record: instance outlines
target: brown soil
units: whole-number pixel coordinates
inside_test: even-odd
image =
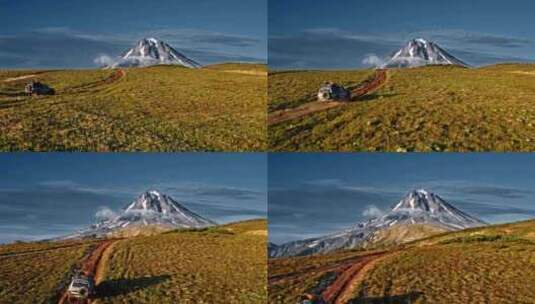
[[[281,281],[286,281],[296,279],[300,279],[301,276],[306,274],[313,270],[317,273],[324,273],[333,271],[336,272],[342,272],[351,267],[353,264],[358,262],[362,257],[352,257],[339,261],[334,265],[327,265],[320,267],[313,266],[304,268],[299,271],[295,272],[288,273],[281,275],[270,276],[268,280],[269,280],[269,284],[277,283]]]
[[[356,282],[360,281],[368,270],[372,268],[374,264],[378,261],[380,257],[384,256],[386,254],[381,252],[361,257],[361,259],[355,263],[349,268],[340,274],[334,282],[322,293],[322,297],[326,303],[341,304],[347,303],[350,299],[356,286]]]

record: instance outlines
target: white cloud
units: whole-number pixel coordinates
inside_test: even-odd
[[[362,61],[362,63],[369,66],[380,67],[384,65],[385,61],[385,60],[381,58],[374,54],[368,54]]]
[[[98,65],[99,66],[111,66],[118,61],[107,55],[103,54],[94,59],[94,63]]]
[[[104,206],[101,207],[100,206],[97,212],[96,211],[95,217],[97,221],[103,221],[110,220],[116,217],[118,215],[113,210],[108,207]]]
[[[373,205],[370,205],[366,207],[367,208],[363,211],[362,215],[368,218],[377,218],[383,215],[384,213],[384,211]]]

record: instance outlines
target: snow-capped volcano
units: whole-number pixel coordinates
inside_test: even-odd
[[[414,239],[415,233],[408,230],[412,227],[418,227],[418,234],[422,236],[423,232],[451,231],[486,225],[486,223],[461,211],[435,194],[422,189],[411,191],[388,212],[380,216],[358,224],[344,231],[323,237],[291,242],[285,244],[272,246],[269,253],[270,257],[305,255],[317,253],[326,253],[341,249],[350,249],[372,244],[379,240],[384,240],[385,231],[390,230],[404,233],[405,239],[396,239],[396,242],[402,242]]]
[[[422,189],[410,191],[400,202],[395,205],[390,214],[395,216],[398,221],[408,220],[411,223],[420,222],[431,223],[451,229],[463,229],[481,225],[483,222],[463,212],[444,200],[440,196]]]
[[[382,68],[410,67],[414,67],[428,65],[455,65],[467,67],[467,64],[453,56],[436,44],[421,38],[411,40],[403,47],[398,51],[387,61],[383,64]]]
[[[171,64],[178,65],[190,68],[201,68],[200,64],[182,54],[166,43],[155,38],[144,38],[137,42],[136,46],[125,52],[117,62],[112,65],[112,67],[133,67],[148,66],[162,64]]]
[[[390,223],[422,223],[438,225],[449,230],[464,229],[481,225],[486,223],[463,212],[447,202],[437,195],[422,189],[410,191],[383,219]]]
[[[129,204],[117,214],[110,214],[105,217],[100,219],[87,230],[80,232],[66,238],[89,237],[99,237],[112,236],[127,231],[135,231],[135,234],[140,234],[140,230],[147,229],[153,229],[159,231],[184,228],[201,228],[215,225],[216,223],[197,214],[191,211],[170,197],[157,191],[152,190],[144,192],[137,198]]]

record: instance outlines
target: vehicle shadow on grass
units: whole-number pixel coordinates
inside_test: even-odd
[[[155,285],[159,284],[166,281],[170,278],[170,275],[159,275],[161,276],[144,277],[129,279],[119,279],[107,280],[100,283],[96,288],[97,297],[95,298],[111,297],[128,294],[129,293]]]
[[[414,303],[423,296],[423,292],[415,291],[417,292],[410,292],[405,294],[380,297],[362,297],[354,299],[347,303],[354,304],[412,304]]]

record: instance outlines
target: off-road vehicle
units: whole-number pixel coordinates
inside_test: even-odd
[[[343,87],[335,83],[331,82],[325,82],[320,88],[317,95],[319,101],[349,101],[351,98],[351,92]]]
[[[25,87],[25,93],[31,96],[32,95],[53,95],[55,94],[55,90],[47,85],[40,82],[34,81],[30,81]]]
[[[76,274],[73,278],[67,290],[69,300],[82,300],[87,299],[94,295],[94,278],[91,276],[80,274]]]

